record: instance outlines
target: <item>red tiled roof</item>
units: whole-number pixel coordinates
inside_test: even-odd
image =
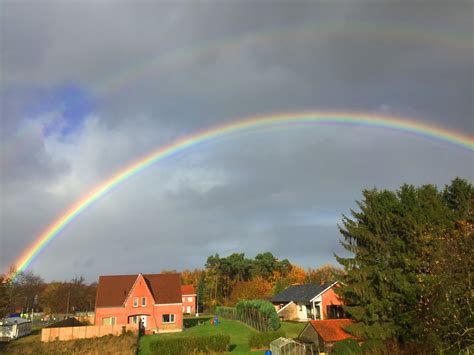
[[[96,301],[96,307],[113,307],[122,306],[125,300],[132,288],[136,280],[139,275],[120,275],[100,276],[97,292]],[[180,274],[144,274],[143,276],[154,298],[155,302],[159,304],[168,303],[181,303],[181,287]]]
[[[348,338],[359,339],[343,330],[343,328],[354,323],[351,319],[331,319],[329,320],[311,320],[310,322],[313,327],[325,342],[333,342],[343,340]]]
[[[181,291],[182,295],[191,295],[196,294],[195,290],[193,285],[182,285],[181,287]]]

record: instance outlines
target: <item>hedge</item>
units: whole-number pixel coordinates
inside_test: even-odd
[[[261,300],[245,300],[237,303],[236,307],[238,315],[242,317],[246,313],[249,311],[254,310],[258,311],[262,316],[266,318],[270,327],[270,330],[278,330],[280,327],[280,320],[273,304],[267,301]]]
[[[221,335],[199,336],[173,337],[159,337],[151,341],[149,348],[152,354],[175,355],[187,354],[197,352],[207,353],[212,352],[224,352],[228,351],[230,340],[230,335],[226,335],[220,334]]]
[[[285,337],[286,333],[282,330],[279,330],[275,331],[260,333],[254,333],[249,336],[248,343],[250,349],[260,349],[264,347],[269,348],[269,345],[272,341],[281,337]]]

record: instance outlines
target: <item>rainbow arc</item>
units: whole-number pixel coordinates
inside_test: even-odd
[[[474,138],[466,135],[410,119],[370,114],[347,112],[307,112],[303,113],[296,113],[253,117],[235,121],[211,128],[179,139],[150,153],[119,171],[92,189],[70,207],[55,220],[36,238],[34,243],[25,250],[15,263],[16,271],[11,277],[28,268],[31,264],[48,245],[58,237],[63,229],[79,217],[81,213],[93,205],[96,201],[116,187],[144,170],[166,158],[208,141],[239,132],[277,126],[300,125],[322,125],[327,124],[345,126],[349,125],[354,126],[368,127],[392,130],[404,133],[414,134],[421,137],[451,144],[467,150],[470,152],[474,151]]]

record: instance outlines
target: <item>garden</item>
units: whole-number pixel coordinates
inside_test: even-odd
[[[264,354],[266,349],[252,350],[249,344],[251,340],[257,341],[268,333],[261,333],[239,321],[227,319],[220,317],[217,325],[212,323],[212,317],[207,317],[189,318],[185,319],[185,329],[180,333],[150,335],[141,337],[139,345],[139,354],[152,354],[159,353],[153,350],[153,343],[157,341],[173,339],[193,338],[211,336],[227,336],[229,339],[229,352],[243,354]],[[282,322],[280,328],[274,336],[296,337],[304,327],[305,323],[286,322]],[[216,338],[214,338],[213,342],[216,343]],[[265,348],[268,349],[268,343]]]

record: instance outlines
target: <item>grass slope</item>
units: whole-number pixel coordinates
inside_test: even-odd
[[[194,326],[186,329],[180,333],[164,334],[143,336],[140,340],[139,347],[139,355],[150,355],[149,344],[157,337],[161,337],[165,336],[170,337],[184,337],[190,335],[194,335],[198,336],[220,334],[229,334],[231,338],[230,347],[230,352],[238,354],[264,354],[266,351],[250,351],[248,344],[249,335],[256,332],[255,330],[240,322],[220,318],[220,322],[218,326],[213,326],[209,320],[206,320],[204,324]],[[296,337],[304,327],[305,323],[282,322],[282,328],[288,337]]]

